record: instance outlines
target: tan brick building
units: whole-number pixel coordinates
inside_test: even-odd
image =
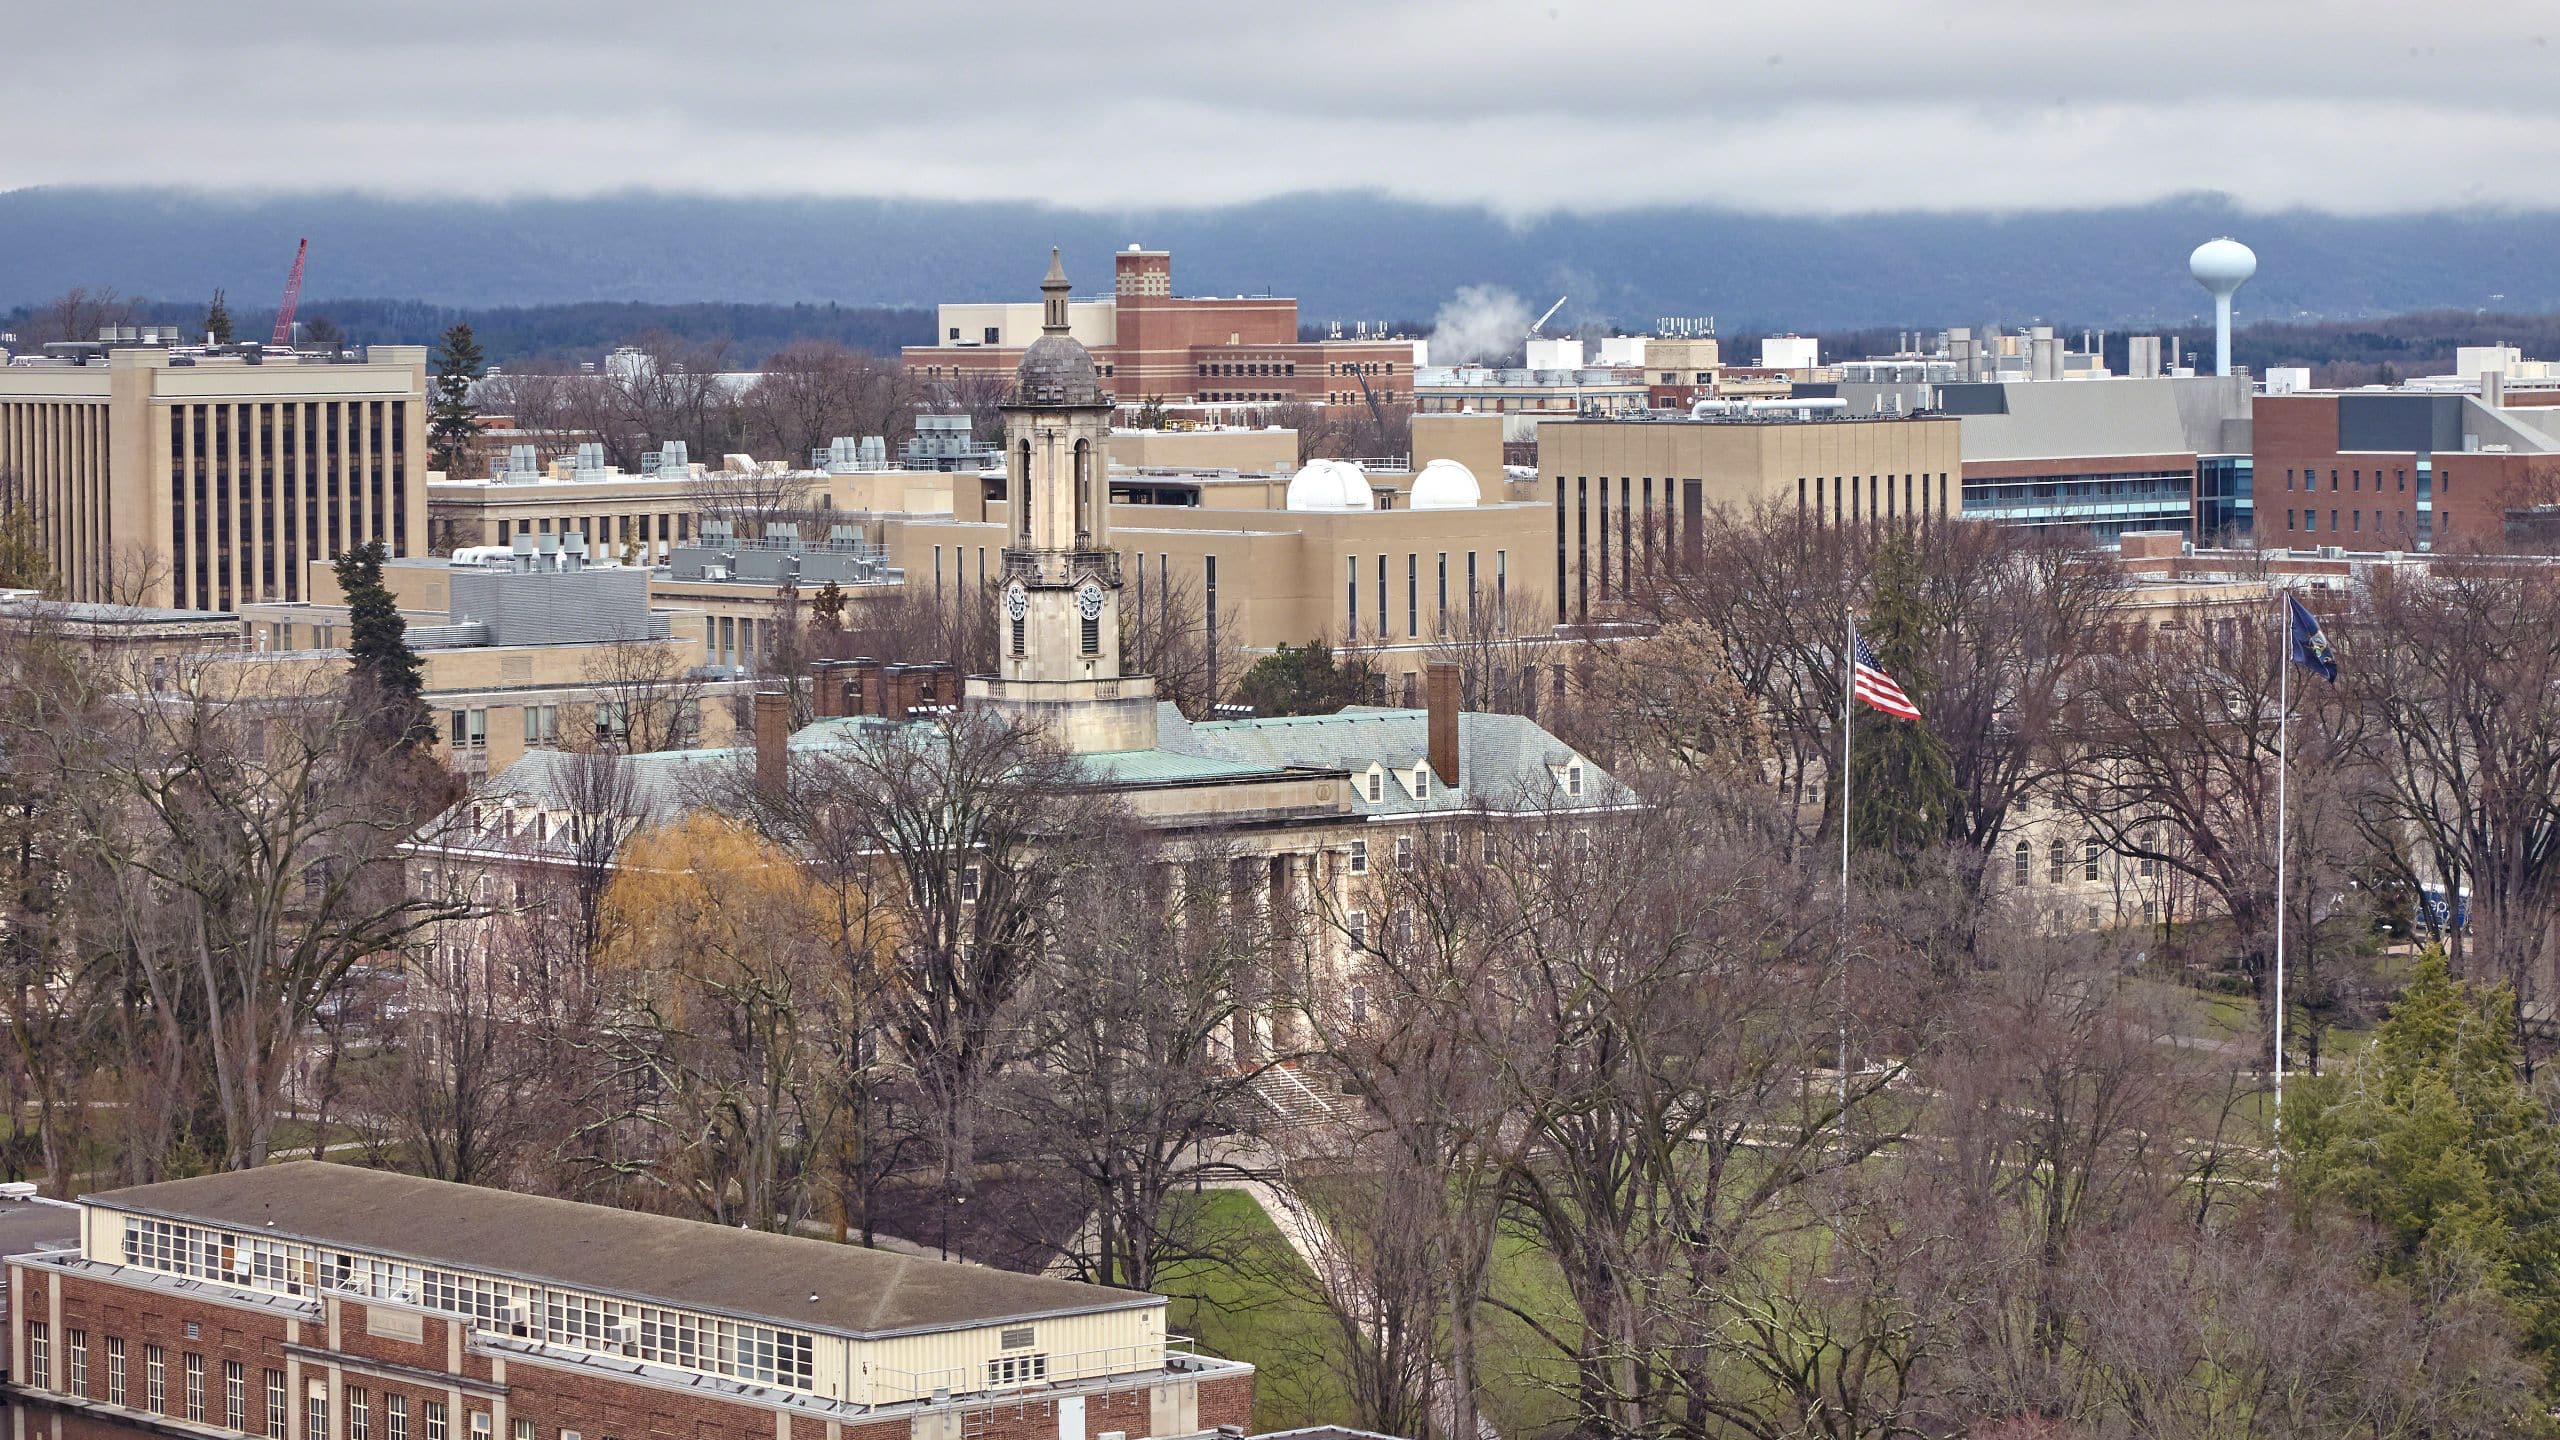
[[[425,347],[376,346],[361,363],[303,363],[141,348],[113,350],[99,363],[0,367],[0,474],[33,507],[66,598],[225,611],[256,600],[300,598],[307,560],[333,558],[352,545],[380,539],[394,556],[425,549]]]
[[[1553,520],[1546,532],[1553,548],[1539,569],[1555,602],[1554,621],[1575,624],[1606,618],[1658,546],[1687,544],[1716,512],[1788,505],[1834,523],[1955,517],[1961,502],[1959,422],[1950,416],[1794,418],[1775,412],[1765,416],[1548,421],[1540,426],[1539,492]]]

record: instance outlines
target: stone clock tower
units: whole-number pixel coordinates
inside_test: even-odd
[[[970,678],[966,693],[971,706],[1017,712],[1043,723],[1068,749],[1082,753],[1152,749],[1156,741],[1156,697],[1151,677],[1123,675],[1120,652],[1121,565],[1109,535],[1107,453],[1113,402],[1090,355],[1068,332],[1069,284],[1055,250],[1043,290],[1043,335],[1025,351],[1004,414],[1009,538],[1002,554],[1002,587],[998,612],[998,674]]]

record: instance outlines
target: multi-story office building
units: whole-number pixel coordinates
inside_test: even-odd
[[[1541,504],[1552,519],[1540,532],[1553,549],[1540,568],[1551,579],[1556,623],[1582,624],[1605,618],[1667,546],[1686,545],[1718,510],[1743,513],[1762,506],[1790,506],[1833,523],[1956,516],[1962,467],[1958,421],[1943,416],[1864,416],[1810,407],[1840,403],[1816,400],[1796,407],[1698,417],[1667,415],[1628,420],[1556,420],[1540,426],[1538,480]]]
[[[1266,296],[1183,296],[1173,293],[1170,253],[1131,247],[1116,254],[1113,294],[1069,303],[1069,331],[1093,358],[1107,395],[1124,405],[1155,399],[1188,407],[1254,407],[1294,402],[1346,407],[1411,401],[1417,350],[1413,340],[1368,339],[1301,341],[1296,299]],[[972,376],[1005,384],[1045,323],[1039,302],[947,304],[938,308],[940,343],[904,349],[904,364],[927,381],[956,382]]]
[[[2560,407],[2508,404],[2494,383],[2484,395],[2410,390],[2309,393],[2261,397],[2257,405],[2255,469],[2260,545],[2382,550],[2505,549],[2507,510],[2560,498]]]
[[[258,600],[301,599],[307,560],[332,558],[354,545],[378,539],[396,556],[425,549],[425,348],[377,345],[360,364],[188,353],[155,348],[116,349],[89,363],[35,363],[0,368],[0,471],[15,501],[32,507],[66,597],[223,611]]]
[[[1854,413],[1935,411],[1960,421],[1963,464],[1962,516],[2005,524],[2084,531],[2101,543],[2132,531],[2174,530],[2211,539],[2247,537],[2252,527],[2251,390],[2247,377],[2175,376],[2112,378],[2101,374],[2077,379],[2016,377],[1981,381],[1874,378],[1847,380],[1831,389]],[[1860,374],[1890,378],[1895,369],[1871,363]]]
[[[679,1435],[707,1440],[1028,1440],[1179,1436],[1250,1423],[1253,1367],[1190,1353],[1167,1336],[1161,1296],[307,1160],[122,1189],[83,1198],[77,1247],[9,1259],[9,1391],[74,1412],[170,1434],[303,1440],[558,1440]]]

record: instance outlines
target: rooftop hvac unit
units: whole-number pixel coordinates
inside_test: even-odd
[[[638,1336],[636,1324],[628,1320],[617,1320],[608,1323],[604,1330],[604,1339],[609,1345],[626,1346],[636,1343]]]

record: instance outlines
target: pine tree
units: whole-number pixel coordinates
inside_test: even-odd
[[[2560,1389],[2560,1130],[2521,1076],[2512,1023],[2513,995],[2504,987],[2475,988],[2452,978],[2440,949],[2424,955],[2363,1059],[2348,1070],[2305,1079],[2284,1107],[2286,1178],[2307,1193],[2334,1200],[2377,1224],[2386,1239],[2385,1268],[2424,1284],[2484,1286],[2510,1302],[2556,1389]]]
[[[218,288],[213,294],[204,322],[205,331],[214,345],[226,345],[232,342],[233,330],[231,318],[227,310],[224,291]]]
[[[1301,648],[1284,643],[1249,669],[1237,686],[1237,700],[1264,716],[1319,715],[1336,713],[1349,705],[1367,702],[1377,685],[1376,672],[1358,655],[1340,660],[1323,641],[1315,641]]]
[[[1852,766],[1853,795],[1852,840],[1856,849],[1883,854],[1897,870],[1906,872],[1947,832],[1957,801],[1951,761],[1945,745],[1926,723],[1888,719],[1870,711],[1858,718]],[[1871,611],[1859,628],[1884,668],[1921,709],[1925,718],[1934,677],[1924,659],[1931,628],[1924,608],[1920,557],[1910,538],[1896,534],[1878,546],[1873,562],[1874,596]]]
[[[428,423],[430,465],[451,476],[466,464],[476,446],[478,431],[469,397],[471,386],[485,374],[484,358],[468,323],[458,323],[443,334],[435,359],[435,376]]]
[[[368,725],[388,747],[419,748],[433,741],[433,730],[423,696],[422,663],[405,639],[405,621],[381,576],[386,551],[378,539],[349,550],[336,561],[333,569],[349,610],[352,683],[362,713],[372,717]]]

